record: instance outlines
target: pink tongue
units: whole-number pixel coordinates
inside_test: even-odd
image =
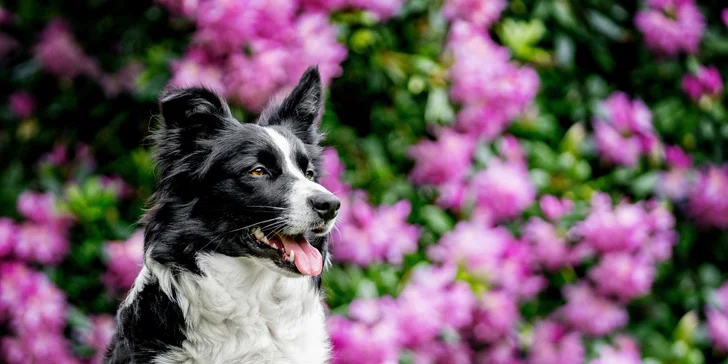
[[[320,253],[317,249],[310,245],[308,241],[302,236],[298,237],[295,241],[292,237],[287,236],[282,238],[283,244],[287,253],[295,252],[294,255],[294,262],[299,271],[303,274],[313,276],[319,275],[322,271],[323,267],[322,257]]]

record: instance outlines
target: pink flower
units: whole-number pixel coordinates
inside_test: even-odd
[[[220,65],[215,62],[201,49],[196,48],[187,51],[184,58],[180,60],[173,61],[171,66],[173,75],[170,84],[178,87],[203,86],[219,93],[223,92],[225,88],[223,84],[223,70]]]
[[[604,346],[598,349],[599,354],[597,358],[590,362],[593,364],[609,364],[613,363],[628,364],[638,364],[642,363],[640,352],[636,342],[632,339],[624,335],[619,335],[615,340],[615,346]]]
[[[456,129],[474,135],[492,139],[504,130],[512,119],[524,112],[532,103],[538,90],[540,81],[535,71],[528,67],[519,67],[509,62],[510,55],[507,49],[498,45],[476,26],[462,21],[455,21],[451,27],[447,47],[452,52],[454,62],[450,70],[450,77],[452,81],[451,96],[457,102],[461,103],[463,107],[456,117]]]
[[[692,158],[681,148],[678,146],[665,146],[665,157],[666,163],[670,166],[674,168],[692,168],[693,164]]]
[[[21,118],[26,118],[30,117],[33,113],[36,107],[36,101],[34,97],[27,92],[23,91],[17,91],[10,95],[9,99],[9,103],[10,109],[17,117]]]
[[[728,27],[728,7],[727,9],[723,9],[721,12],[721,16],[722,20],[726,27]]]
[[[342,179],[346,167],[339,158],[336,150],[332,148],[325,148],[322,154],[322,163],[323,175],[320,179],[320,183],[326,188],[333,193],[340,196],[345,196],[352,188],[344,181]]]
[[[634,256],[628,253],[611,253],[603,256],[599,263],[589,271],[589,276],[596,285],[599,292],[603,295],[613,295],[624,301],[628,301],[644,295],[648,293],[652,285],[655,274],[655,268],[652,261],[643,256]]]
[[[309,65],[318,65],[323,84],[328,85],[332,78],[340,76],[343,71],[340,64],[347,58],[347,49],[337,42],[337,28],[328,22],[328,18],[323,14],[315,13],[301,15],[295,22],[293,31],[297,36],[291,46],[290,56],[286,66],[288,77],[288,86],[293,86]],[[366,0],[367,4],[373,5],[379,2],[384,3],[396,3],[396,1],[388,0],[380,0],[374,1]]]
[[[728,352],[728,316],[725,310],[721,311],[717,309],[708,307],[705,312],[707,319],[707,326],[711,341],[715,347],[722,352]]]
[[[41,33],[39,42],[34,49],[35,56],[46,71],[56,76],[71,79],[84,75],[94,78],[100,74],[100,70],[95,60],[87,55],[80,47],[70,30],[70,26],[64,20],[56,19],[48,23]]]
[[[707,67],[700,67],[695,75],[687,74],[682,78],[682,86],[683,90],[693,101],[697,102],[704,96],[711,98],[719,97],[723,91],[723,82],[720,74],[718,70],[715,66],[709,66]]]
[[[138,230],[129,237],[126,241],[120,242],[109,242],[105,244],[104,249],[106,258],[107,270],[102,279],[109,290],[127,291],[131,287],[140,271],[143,264],[144,240],[144,231]]]
[[[652,116],[650,111],[641,100],[631,101],[625,93],[615,92],[601,104],[604,118],[596,118],[593,123],[598,150],[602,158],[609,162],[632,167],[636,166],[640,156],[654,152],[657,142],[657,137],[652,124]]]
[[[106,348],[111,341],[115,331],[116,325],[115,318],[110,315],[103,314],[101,315],[91,316],[87,325],[77,330],[76,335],[83,344],[95,350],[94,355],[91,360],[91,364],[99,364],[103,363]]]
[[[566,198],[560,199],[554,196],[550,195],[543,195],[539,201],[539,205],[543,213],[546,218],[552,221],[556,221],[573,210],[574,205],[572,201]]]
[[[351,320],[338,315],[330,316],[327,323],[329,332],[333,346],[333,353],[334,363],[340,364],[357,363],[397,363],[400,347],[400,340],[396,317],[394,316],[395,304],[390,298],[382,298],[377,300],[363,301],[355,300],[350,305],[350,314],[356,320]]]
[[[108,97],[113,97],[121,93],[130,92],[134,91],[136,83],[136,80],[143,71],[145,66],[138,62],[130,62],[125,65],[114,74],[103,74],[98,77],[98,81],[102,87],[107,98]]]
[[[584,362],[585,354],[585,349],[582,343],[580,334],[576,332],[571,332],[563,325],[548,320],[539,322],[534,326],[533,343],[528,358],[528,364],[579,364]]]
[[[17,242],[18,228],[11,219],[7,218],[0,218],[0,259],[11,255],[15,248]]]
[[[563,291],[566,300],[566,304],[558,310],[559,314],[563,316],[567,323],[576,329],[585,334],[593,336],[600,336],[608,334],[619,328],[625,326],[628,320],[628,315],[624,308],[605,298],[598,297],[587,283],[580,282],[576,284],[565,287]]]
[[[101,187],[106,190],[110,191],[116,196],[120,198],[126,198],[130,196],[133,192],[133,188],[126,183],[121,177],[117,175],[111,176],[101,176],[100,181]]]
[[[520,364],[524,362],[520,359],[519,360],[518,346],[515,338],[509,338],[493,344],[486,348],[483,352],[479,353],[478,357],[475,363],[480,364]]]
[[[303,8],[307,11],[319,11],[332,12],[343,9],[350,5],[350,0],[301,0]]]
[[[443,235],[439,242],[428,249],[428,256],[432,261],[456,265],[462,264],[468,270],[486,276],[492,276],[497,273],[502,258],[508,246],[514,239],[506,229],[500,227],[490,228],[474,222],[460,221],[453,230]]]
[[[688,210],[698,224],[705,226],[710,226],[722,229],[728,229],[728,165],[719,166],[711,165],[707,169],[702,171],[698,174],[696,183],[689,194]]]
[[[634,251],[644,245],[649,238],[651,233],[650,226],[646,223],[649,217],[642,206],[623,203],[612,209],[609,197],[602,194],[595,194],[592,199],[592,208],[585,220],[574,226],[572,230],[576,235],[581,236],[586,243],[594,249],[601,252],[624,251]],[[602,200],[606,200],[606,204]]]
[[[67,162],[68,156],[68,148],[64,145],[60,144],[53,147],[51,151],[43,155],[40,159],[40,163],[48,163],[53,166],[60,166]]]
[[[285,67],[288,62],[290,54],[286,49],[263,42],[251,45],[252,55],[234,54],[229,57],[227,64],[227,69],[224,80],[227,96],[240,103],[247,108],[254,111],[261,111],[275,92],[288,84],[289,76]]]
[[[445,329],[455,330],[468,326],[472,323],[472,312],[476,302],[475,298],[468,285],[454,282],[456,271],[454,265],[441,268],[428,267],[416,268],[410,281],[400,294],[396,301],[397,306],[396,313],[401,334],[401,343],[409,348],[416,348],[429,342]]]
[[[477,340],[488,343],[495,343],[508,336],[515,328],[515,324],[520,318],[519,308],[516,298],[508,292],[498,290],[488,292],[484,294],[474,312],[472,333]]]
[[[469,364],[473,362],[473,350],[465,343],[459,341],[455,342],[445,342],[436,340],[427,343],[418,347],[413,350],[414,358],[413,363],[418,364]]]
[[[456,183],[462,181],[470,168],[476,144],[476,140],[470,136],[458,133],[445,128],[435,141],[423,140],[409,149],[410,157],[415,160],[415,165],[410,173],[410,177],[415,183],[441,185],[449,183]]]
[[[416,251],[421,229],[406,222],[411,210],[410,201],[402,200],[391,206],[383,205],[377,208],[370,206],[363,196],[356,195],[348,201],[344,201],[342,205],[350,205],[340,212],[342,222],[339,227],[340,234],[334,234],[332,244],[333,255],[340,261],[351,262],[361,265],[366,265],[372,262],[387,262],[395,264],[401,263],[404,255]]]
[[[462,210],[464,206],[467,188],[466,183],[464,182],[451,182],[453,183],[448,183],[438,186],[439,195],[436,200],[436,204],[441,207],[447,209],[451,209],[457,211]]]
[[[703,16],[693,0],[649,0],[647,9],[640,12],[635,16],[635,24],[642,33],[647,47],[659,55],[673,56],[682,51],[692,54],[697,52],[706,24]]]
[[[9,364],[45,363],[54,364],[80,364],[79,360],[73,357],[73,354],[70,349],[70,344],[61,333],[54,333],[40,332],[31,334],[24,335],[18,338],[4,337],[0,343],[3,355]]]
[[[386,20],[398,14],[405,1],[403,0],[350,0],[353,7],[365,10],[371,12],[379,20]]]
[[[443,10],[443,14],[448,20],[462,19],[479,27],[488,27],[500,18],[501,13],[506,7],[508,3],[504,0],[446,0]]]
[[[15,255],[19,258],[24,260],[37,262],[50,265],[56,265],[63,261],[70,251],[70,245],[64,229],[54,225],[48,224],[24,223],[20,225],[17,237],[17,243],[15,247]]]
[[[36,223],[43,224],[48,224],[60,227],[65,227],[69,225],[73,217],[69,214],[64,213],[57,208],[57,199],[51,192],[43,193],[25,190],[18,198],[16,203],[18,212],[28,219]]]
[[[564,236],[560,236],[553,225],[536,217],[529,219],[523,228],[523,239],[532,245],[532,250],[535,260],[542,264],[543,266],[552,271],[571,264],[578,263],[578,260],[574,259],[569,247]]]
[[[476,206],[490,212],[495,221],[503,221],[517,217],[534,202],[536,195],[536,188],[532,182],[525,166],[493,160],[487,168],[474,176],[471,181],[469,188],[469,194],[475,198]]]

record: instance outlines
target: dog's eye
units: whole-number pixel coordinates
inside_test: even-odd
[[[307,179],[312,180],[313,180],[314,176],[314,172],[312,170],[308,170],[305,175]]]
[[[263,176],[267,174],[267,172],[264,168],[260,167],[258,167],[251,171],[250,174],[256,177],[258,177]]]

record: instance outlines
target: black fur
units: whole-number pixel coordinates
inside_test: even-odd
[[[218,253],[230,256],[250,256],[274,258],[270,252],[260,248],[250,234],[249,228],[257,223],[281,216],[281,210],[259,206],[285,206],[292,177],[281,172],[282,156],[261,126],[271,127],[287,138],[294,149],[296,165],[304,172],[312,168],[315,182],[321,174],[321,149],[318,144],[322,137],[317,126],[323,111],[323,101],[320,76],[317,67],[311,67],[304,74],[296,87],[285,99],[268,107],[261,115],[257,124],[242,124],[233,118],[225,101],[213,92],[204,88],[166,89],[160,98],[160,125],[153,135],[158,184],[150,202],[150,207],[142,219],[145,229],[145,255],[177,272],[185,271],[202,274],[194,259],[198,253]],[[146,363],[167,348],[179,346],[184,340],[184,320],[178,304],[159,289],[159,282],[151,281],[134,297],[130,304],[121,307],[118,314],[118,328],[107,353],[108,363]],[[328,238],[306,233],[309,242],[320,251],[325,263],[328,253]],[[254,178],[250,172],[256,165],[264,165],[273,178]],[[312,276],[314,286],[319,287],[321,278]]]

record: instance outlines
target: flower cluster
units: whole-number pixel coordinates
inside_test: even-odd
[[[111,97],[123,92],[133,92],[135,78],[143,71],[140,63],[128,63],[115,73],[111,74],[103,72],[96,59],[86,54],[72,34],[70,25],[62,19],[54,19],[46,25],[40,35],[40,39],[34,49],[35,57],[46,72],[58,77],[72,80],[80,76],[84,76],[96,81],[100,84],[107,96]]]
[[[9,364],[22,364],[30,362],[59,363],[78,363],[70,351],[70,344],[63,334],[66,323],[67,302],[63,291],[59,290],[45,275],[29,268],[22,263],[14,262],[0,263],[0,317],[3,321],[8,320],[13,336],[0,338],[0,351]]]
[[[721,287],[714,292],[714,303],[705,308],[705,313],[707,317],[707,326],[713,343],[716,348],[723,352],[728,352],[728,283],[724,283]]]
[[[635,18],[635,24],[642,33],[646,45],[655,52],[662,55],[671,56],[684,52],[692,54],[697,52],[706,26],[705,21],[694,0],[647,0],[648,8],[638,13]]]
[[[165,0],[160,2],[170,9],[193,20],[197,26],[194,45],[190,47],[183,58],[172,64],[173,77],[170,83],[179,86],[201,85],[212,89],[254,111],[260,111],[270,98],[282,89],[293,86],[308,65],[317,64],[325,84],[341,73],[340,63],[346,58],[347,50],[336,41],[337,35],[336,29],[321,10],[332,10],[351,6],[355,7],[362,6],[383,18],[390,17],[398,11],[400,4],[396,1],[363,2],[359,1],[304,1],[302,10],[298,1],[286,0],[276,1],[275,5],[266,2],[250,1],[239,1],[223,3],[209,0],[196,2]]]
[[[615,92],[602,103],[602,117],[597,118],[593,121],[596,142],[601,158],[614,164],[634,167],[639,161],[640,157],[654,152],[659,142],[652,124],[652,113],[641,100],[630,100],[628,96],[621,92]]]
[[[342,200],[342,206],[338,216],[339,224],[332,237],[332,252],[338,261],[355,263],[359,265],[365,265],[375,262],[401,263],[404,255],[416,251],[420,232],[419,228],[407,223],[407,219],[411,211],[411,205],[409,201],[403,200],[392,205],[372,206],[368,203],[366,194],[360,190],[351,191],[350,187],[340,179],[343,167],[334,149],[326,149],[323,156],[323,163],[325,170],[325,178],[321,183],[332,191],[342,191],[337,194]]]
[[[143,264],[144,232],[141,229],[130,236],[126,241],[111,242],[105,243],[104,250],[106,256],[107,270],[102,280],[110,291],[125,292],[129,290],[140,271]]]
[[[685,75],[682,80],[682,86],[683,90],[693,101],[698,102],[703,97],[714,98],[721,95],[723,91],[723,81],[719,72],[716,67],[712,66],[700,67],[695,75],[689,74]]]

